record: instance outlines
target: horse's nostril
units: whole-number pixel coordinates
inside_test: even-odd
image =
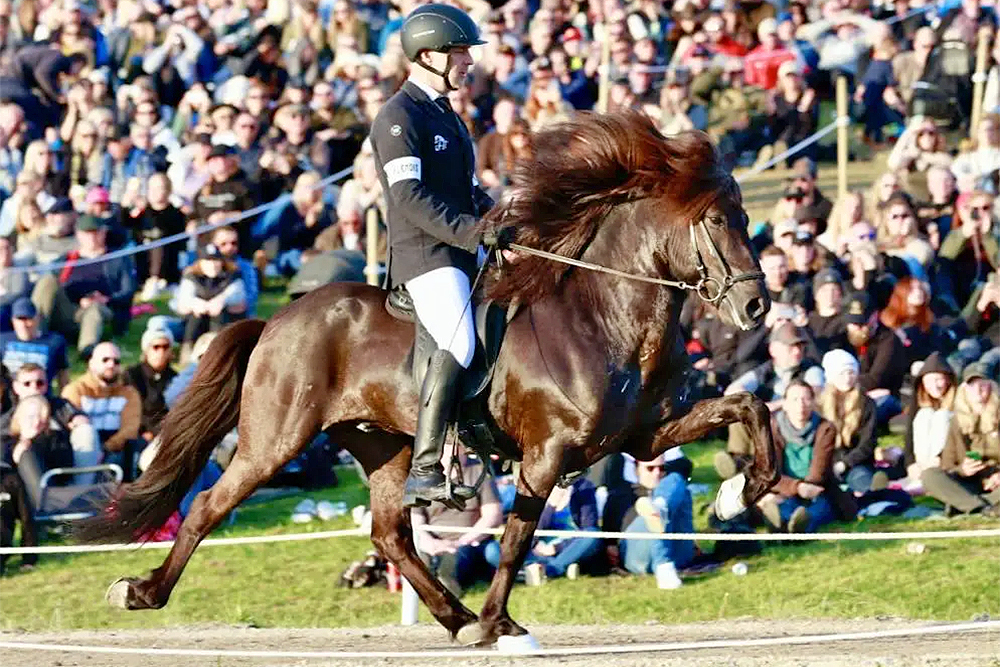
[[[745,309],[745,313],[751,320],[755,320],[764,314],[764,307],[763,300],[758,297],[754,297],[747,302]]]

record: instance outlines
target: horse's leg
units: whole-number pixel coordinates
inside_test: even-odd
[[[435,618],[455,637],[460,629],[477,621],[476,615],[466,607],[432,575],[416,552],[410,520],[410,511],[402,505],[403,488],[409,471],[413,440],[410,436],[385,432],[365,433],[353,428],[338,431],[335,440],[353,453],[364,468],[369,478],[372,518],[372,541],[383,556],[397,565],[401,574],[408,580]]]
[[[673,447],[697,440],[717,428],[739,421],[747,427],[753,440],[754,459],[744,474],[725,482],[720,490],[718,508],[725,506],[723,519],[727,519],[741,510],[736,505],[750,506],[766,493],[779,479],[780,473],[776,457],[776,451],[770,428],[770,413],[765,403],[754,395],[747,393],[740,393],[727,396],[699,401],[685,414],[667,421],[654,435],[648,451],[630,451],[641,460],[648,460]]]
[[[271,414],[247,420],[247,411],[241,415],[239,443],[233,458],[221,477],[212,487],[198,494],[180,528],[175,542],[163,564],[144,579],[124,578],[113,583],[106,596],[111,605],[127,609],[157,609],[164,606],[190,558],[201,540],[220,524],[225,516],[252,493],[261,484],[269,479],[299,452],[318,432],[319,418],[315,411],[297,413],[297,418],[283,419]],[[246,407],[256,403],[252,399],[243,402]]]
[[[521,465],[516,497],[501,542],[501,559],[480,614],[480,636],[478,643],[491,645],[499,637],[504,635],[517,636],[528,634],[526,630],[511,619],[507,609],[507,605],[514,580],[528,553],[536,527],[547,500],[561,473],[564,454],[562,444],[528,449]]]

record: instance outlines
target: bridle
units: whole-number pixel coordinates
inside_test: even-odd
[[[706,303],[717,305],[737,283],[762,279],[765,275],[760,271],[747,272],[734,275],[729,265],[722,256],[708,229],[705,217],[696,224],[689,225],[691,245],[695,254],[699,279],[697,283],[664,279],[626,272],[514,243],[509,244],[511,250],[588,270],[646,283],[694,292]],[[696,226],[704,232],[709,251],[721,265],[723,269],[723,277],[719,279],[709,275],[697,239]]]

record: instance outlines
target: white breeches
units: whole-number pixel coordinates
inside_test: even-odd
[[[472,361],[475,349],[475,335],[473,313],[473,306],[470,301],[470,285],[468,277],[459,269],[452,267],[441,267],[412,279],[406,283],[406,288],[411,296],[417,316],[439,348],[448,350],[463,368],[468,368]]]

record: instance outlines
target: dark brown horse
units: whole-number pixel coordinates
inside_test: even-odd
[[[624,114],[604,116],[584,115],[538,135],[534,159],[519,168],[508,203],[492,212],[486,224],[514,226],[519,244],[618,271],[610,275],[527,254],[492,270],[487,291],[493,298],[522,304],[508,327],[485,404],[497,430],[507,435],[523,453],[516,500],[502,539],[502,559],[479,616],[469,610],[428,572],[415,551],[408,511],[400,506],[417,416],[417,391],[407,362],[415,328],[387,314],[384,290],[358,284],[335,284],[317,290],[284,308],[268,322],[246,321],[225,328],[208,349],[189,388],[163,425],[161,451],[140,479],[124,488],[102,518],[80,533],[84,540],[127,540],[161,524],[178,504],[223,434],[238,425],[239,443],[231,463],[215,486],[197,496],[165,562],[144,579],[121,579],[108,590],[109,602],[128,609],[162,608],[196,547],[224,516],[298,453],[322,428],[357,458],[370,477],[374,544],[410,581],[435,618],[463,643],[493,643],[499,636],[527,634],[509,616],[506,603],[547,497],[561,475],[582,469],[610,453],[624,451],[643,461],[732,422],[743,421],[755,439],[755,459],[739,482],[724,489],[716,506],[729,515],[762,496],[777,476],[766,405],[746,393],[688,404],[682,394],[688,365],[677,323],[687,289],[717,306],[723,319],[748,330],[765,315],[770,303],[749,242],[739,189],[704,134],[692,133],[666,139],[642,116]]]

